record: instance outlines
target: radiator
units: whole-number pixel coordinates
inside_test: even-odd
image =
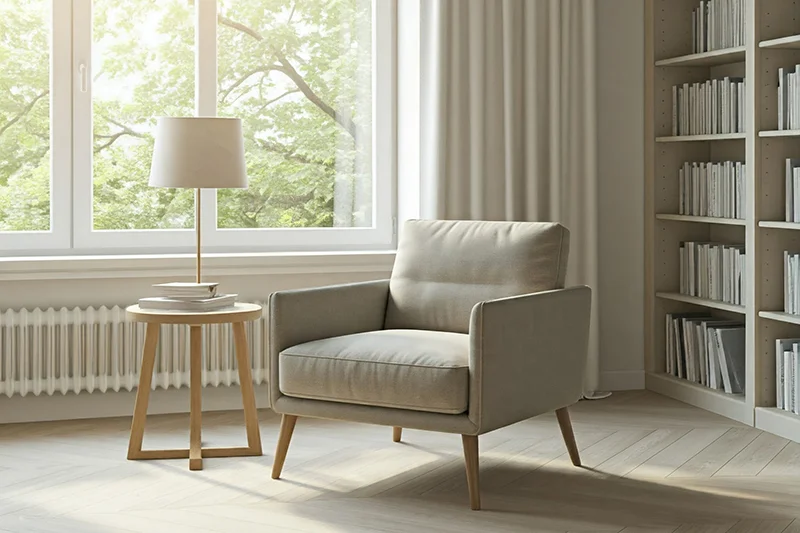
[[[137,386],[145,333],[145,324],[128,321],[123,307],[8,310],[0,314],[0,393],[10,397],[14,395],[96,392],[131,390]],[[189,361],[190,351],[188,325],[161,325],[152,388],[180,388],[189,384]],[[202,382],[205,386],[230,386],[239,382],[231,325],[204,325]],[[245,324],[253,379],[256,384],[265,383],[267,378],[266,325],[266,307],[260,319]]]

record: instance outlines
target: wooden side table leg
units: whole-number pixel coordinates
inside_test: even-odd
[[[236,349],[237,361],[247,436],[248,443],[248,447],[254,455],[262,455],[262,446],[258,421],[255,398],[248,354],[248,347],[245,328],[243,322],[237,322],[232,324]]]
[[[138,386],[132,423],[127,458],[132,460],[141,458],[142,446],[148,406],[157,345],[159,336],[159,324],[149,323],[147,325]]]
[[[190,437],[189,470],[201,470],[203,464],[202,457],[201,438],[202,416],[202,384],[201,380],[202,372],[202,326],[190,326],[190,347],[191,351],[190,370]]]

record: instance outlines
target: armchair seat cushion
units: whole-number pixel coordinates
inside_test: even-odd
[[[287,348],[279,353],[279,387],[282,394],[292,397],[459,415],[467,410],[469,394],[469,335],[449,332],[398,329],[376,331],[346,335],[308,342]]]

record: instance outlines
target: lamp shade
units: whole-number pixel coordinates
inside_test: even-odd
[[[241,120],[234,118],[200,117],[160,117],[157,122],[149,185],[159,187],[184,188],[244,188],[248,187]]]

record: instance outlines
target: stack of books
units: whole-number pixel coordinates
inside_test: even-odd
[[[746,37],[745,16],[745,0],[701,0],[698,7],[692,11],[692,26],[693,32],[692,47],[693,53],[699,53],[739,46],[744,46]]]
[[[721,162],[685,162],[679,170],[679,214],[685,215],[745,219],[745,183],[746,167],[744,162],[731,161]]]
[[[725,77],[721,79],[714,79],[703,82],[687,83],[672,87],[672,136],[740,133],[745,131],[745,116],[746,86],[744,78],[736,77]]]
[[[746,258],[744,245],[734,245],[718,243],[696,242],[682,242],[680,246],[680,293],[686,295],[737,305],[745,305],[745,275]]]
[[[778,68],[778,130],[791,130],[800,129],[800,65],[796,65],[793,69],[785,68]]]
[[[745,385],[745,327],[740,322],[721,319],[700,313],[666,314],[666,372],[674,376],[731,394],[743,393]]]
[[[800,388],[800,339],[794,338],[792,339],[776,339],[776,407],[800,415],[800,399],[798,395]]]
[[[236,303],[237,294],[217,294],[217,283],[197,283],[171,282],[152,285],[160,295],[156,297],[148,297],[139,299],[139,306],[143,309],[150,309],[184,311],[210,311],[232,306]]]
[[[800,315],[800,254],[784,251],[784,312],[789,314]]]
[[[786,218],[786,222],[800,222],[800,158],[786,158],[785,163]]]

